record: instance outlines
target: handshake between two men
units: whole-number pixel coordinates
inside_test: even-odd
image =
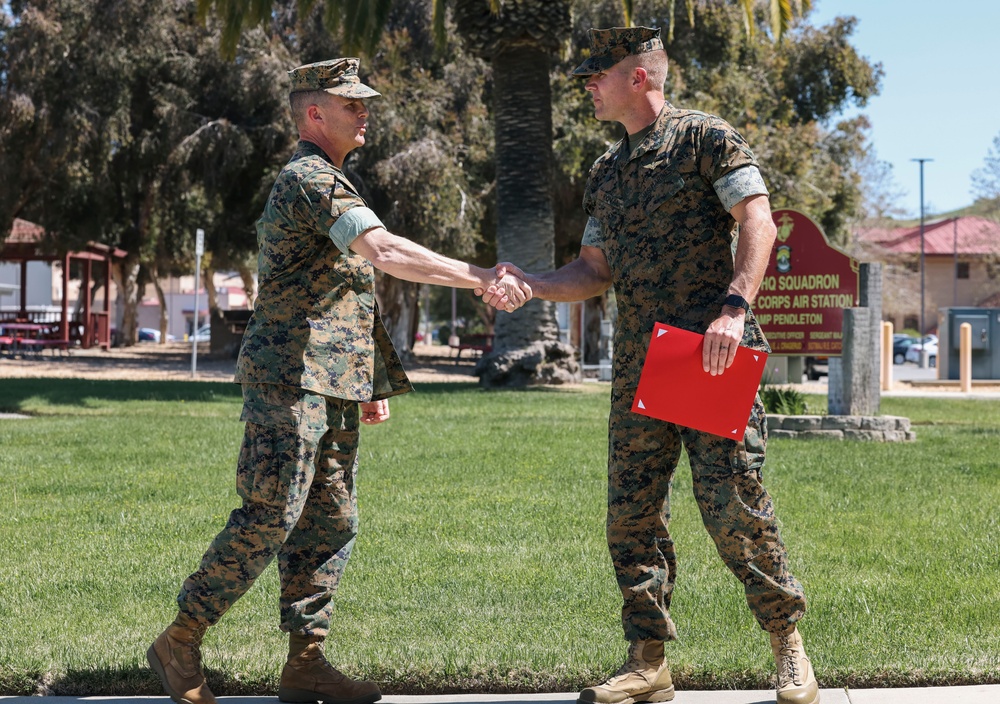
[[[477,286],[474,290],[476,296],[481,296],[483,301],[494,308],[508,312],[513,312],[529,301],[533,296],[532,287],[525,281],[528,277],[520,269],[509,263],[500,263],[494,268],[495,277],[486,289]]]

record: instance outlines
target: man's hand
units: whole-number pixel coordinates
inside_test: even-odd
[[[705,338],[703,346],[703,369],[713,376],[720,375],[732,365],[739,345],[743,337],[745,318],[745,313],[743,309],[724,306],[722,315],[711,323],[705,334]]]
[[[484,302],[500,310],[512,312],[532,298],[532,289],[525,281],[525,274],[517,267],[509,263],[499,263],[495,267],[496,278],[487,289],[475,288],[475,294],[482,297]]]
[[[388,398],[376,401],[360,403],[361,417],[361,422],[370,425],[377,424],[389,419],[390,415]]]

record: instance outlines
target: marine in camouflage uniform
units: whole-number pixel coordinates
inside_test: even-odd
[[[300,67],[290,72],[292,109],[301,137],[293,156],[279,174],[257,225],[259,292],[237,359],[236,381],[242,384],[245,431],[237,468],[237,490],[242,501],[204,555],[200,568],[186,579],[178,596],[179,616],[148,650],[147,657],[171,697],[186,704],[214,704],[200,667],[200,638],[247,590],[276,556],[280,567],[280,628],[290,634],[289,656],[282,674],[279,695],[281,701],[365,704],[381,698],[375,683],[351,680],[329,665],[320,646],[331,629],[332,599],[359,532],[355,482],[358,464],[359,425],[388,418],[387,398],[412,389],[377,310],[374,282],[375,266],[408,280],[473,288],[497,280],[494,272],[448,259],[387,232],[340,168],[348,152],[364,143],[367,113],[363,100],[380,95],[358,79],[358,59],[338,59]],[[505,292],[490,301],[510,311],[527,297],[508,276]]]
[[[654,323],[660,322],[706,335],[705,370],[722,374],[735,355],[736,343],[765,352],[770,350],[747,302],[756,292],[774,236],[764,185],[755,158],[743,138],[721,118],[675,107],[664,101],[661,85],[636,94],[637,66],[643,81],[649,81],[657,62],[640,58],[659,51],[663,78],[667,64],[658,30],[641,27],[591,31],[591,57],[574,72],[587,78],[598,118],[623,122],[629,133],[593,164],[583,205],[589,217],[579,260],[554,273],[527,277],[537,297],[568,301],[596,294],[613,284],[617,303],[609,441],[607,539],[623,601],[622,622],[631,653],[624,667],[606,683],[581,692],[581,702],[665,701],[673,698],[673,687],[663,653],[663,642],[678,637],[669,610],[678,567],[669,528],[671,483],[683,447],[688,451],[695,495],[706,527],[726,565],[744,585],[747,601],[760,626],[775,638],[798,639],[796,625],[807,605],[800,583],[791,575],[770,497],[761,483],[767,433],[763,407],[758,397],[742,440],[719,437],[633,413],[631,409]],[[811,673],[786,677],[782,692],[781,670],[806,668],[796,649],[793,660],[779,658],[779,703],[811,704],[819,699]],[[747,241],[733,249],[737,213],[744,219]],[[757,237],[764,254],[749,255]],[[650,117],[637,124],[637,112]]]

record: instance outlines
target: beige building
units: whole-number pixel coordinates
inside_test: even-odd
[[[923,235],[924,271],[923,277],[924,333],[937,332],[940,308],[959,306],[996,307],[1000,299],[1000,224],[978,216],[965,216],[925,222]],[[880,261],[886,264],[883,281],[883,319],[893,322],[895,330],[919,329],[921,316],[921,240],[920,225],[910,227],[862,230],[855,233],[859,259],[867,261]]]

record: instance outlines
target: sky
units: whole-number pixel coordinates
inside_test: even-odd
[[[814,0],[810,23],[822,27],[839,15],[859,18],[851,43],[870,63],[881,63],[884,71],[880,94],[869,101],[867,106],[844,115],[867,114],[872,124],[870,137],[878,159],[891,164],[895,183],[904,194],[898,205],[912,218],[920,215],[920,166],[912,158],[934,159],[924,164],[924,205],[926,214],[947,212],[973,203],[971,174],[982,166],[994,139],[1000,132],[1000,34],[1000,0]]]

